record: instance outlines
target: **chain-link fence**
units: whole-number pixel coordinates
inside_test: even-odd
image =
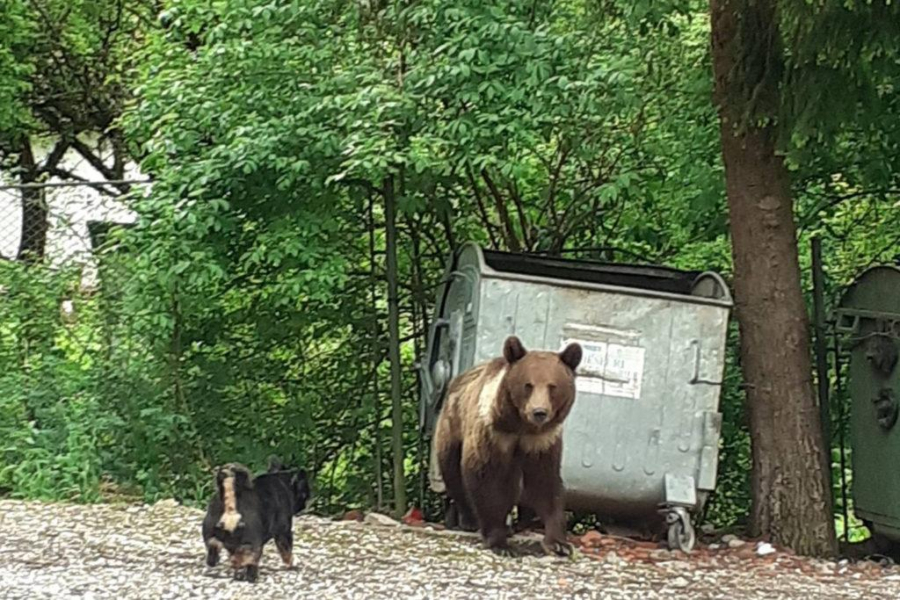
[[[121,395],[113,390],[114,378],[103,375],[113,373],[122,356],[112,347],[114,324],[119,321],[109,303],[102,302],[99,245],[110,224],[135,222],[135,215],[109,185],[102,189],[80,181],[21,182],[0,177],[0,366],[0,434],[7,442],[0,457],[0,491],[27,497],[98,499],[111,484],[110,451],[122,440],[116,436],[124,421],[113,400]]]
[[[306,295],[309,273],[323,262],[294,265],[257,259],[267,247],[291,256],[293,230],[303,226],[300,216],[284,232],[263,218],[245,218],[239,232],[198,241],[203,254],[185,255],[176,228],[154,231],[129,208],[146,185],[135,186],[135,194],[123,197],[114,186],[75,180],[23,185],[0,177],[0,438],[8,441],[0,452],[0,492],[32,497],[94,499],[118,495],[199,499],[207,492],[211,464],[236,457],[261,464],[271,450],[298,455],[316,470],[327,506],[381,505],[391,464],[387,441],[390,422],[383,322],[386,302],[378,218],[372,210],[344,227],[363,242],[342,247],[341,259],[354,269],[330,294]],[[852,509],[846,356],[841,355],[829,327],[825,327],[830,398],[835,497],[840,533],[852,540],[865,534]],[[741,426],[743,403],[736,362],[730,365],[723,404],[728,440],[715,508],[723,521],[735,521],[750,504],[747,474],[749,439]],[[414,399],[413,344],[421,336],[443,249],[436,244],[433,258],[401,265],[412,274],[401,299],[406,332],[404,398]],[[214,266],[223,270],[209,291],[188,282],[195,270],[202,275]],[[414,428],[408,427],[405,448],[417,448],[406,469],[412,474],[426,449],[416,444]],[[162,248],[168,255],[146,260],[146,248]],[[407,402],[412,423],[415,403]]]
[[[252,258],[252,252],[293,241],[266,222],[243,219],[242,234],[198,240],[183,232],[176,217],[157,228],[155,219],[131,211],[150,186],[135,186],[129,196],[115,195],[115,187],[94,182],[58,182],[22,185],[7,180],[0,183],[0,411],[0,438],[8,441],[0,456],[0,494],[89,501],[124,496],[144,499],[171,497],[198,503],[209,493],[212,466],[236,459],[258,469],[272,453],[294,459],[317,476],[319,507],[379,506],[388,487],[390,410],[386,386],[375,383],[387,379],[385,328],[374,324],[384,318],[383,256],[365,241],[339,258],[364,270],[328,283],[335,291],[325,296],[304,295],[311,264],[276,264]],[[411,341],[403,352],[405,397],[411,400],[416,390]],[[404,318],[415,322],[409,328],[419,332],[423,309],[407,308],[419,295],[404,296]],[[404,447],[416,448],[414,427],[405,434]],[[414,422],[415,403],[407,401],[405,419]]]
[[[94,290],[98,284],[96,259],[93,252],[99,239],[91,235],[91,228],[103,228],[103,224],[127,224],[135,222],[135,215],[110,186],[103,186],[107,191],[101,192],[94,184],[73,182],[49,184],[11,184],[0,181],[0,254],[6,260],[32,260],[41,262],[49,268],[77,267],[83,269],[82,287]]]

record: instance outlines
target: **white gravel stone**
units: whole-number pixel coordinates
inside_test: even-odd
[[[388,516],[378,513],[372,512],[365,515],[363,522],[367,524],[392,527],[396,527],[400,526],[400,523],[394,519]]]
[[[776,549],[770,544],[765,542],[760,542],[756,548],[756,554],[759,556],[765,556],[776,553]]]
[[[672,587],[679,589],[685,588],[691,585],[689,581],[683,577],[677,577],[668,584]]]
[[[531,558],[500,558],[482,549],[477,536],[429,533],[423,529],[343,524],[305,515],[295,521],[294,569],[284,569],[272,544],[266,546],[258,584],[233,581],[227,567],[206,568],[200,530],[203,512],[180,506],[129,507],[112,505],[86,506],[1,501],[0,506],[0,599],[190,599],[211,600],[314,598],[318,600],[345,599],[461,599],[560,600],[573,598],[671,600],[679,599],[808,600],[816,597],[837,600],[895,600],[900,597],[900,569],[893,567],[871,571],[845,565],[846,575],[822,573],[814,562],[795,558],[785,564],[740,558],[729,553],[667,562],[640,561],[621,548],[611,562],[582,556],[570,561],[542,561],[537,549]],[[514,545],[531,553],[533,541],[516,539]]]

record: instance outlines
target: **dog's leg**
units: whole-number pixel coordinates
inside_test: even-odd
[[[258,579],[259,565],[262,552],[262,547],[258,547],[247,544],[243,544],[231,556],[232,567],[234,570],[234,578],[237,580],[244,580],[250,582],[254,582]]]
[[[234,580],[244,580],[245,568],[247,562],[248,548],[242,546],[230,551],[230,560],[233,573]]]
[[[256,547],[250,550],[249,561],[246,567],[246,581],[253,583],[257,582],[259,574],[259,565],[262,553],[262,547]]]
[[[275,543],[279,553],[286,568],[292,568],[292,533],[289,528],[287,531],[275,536]]]
[[[218,539],[213,537],[206,541],[207,552],[206,561],[207,566],[214,567],[220,562],[220,553],[222,548],[222,544]]]

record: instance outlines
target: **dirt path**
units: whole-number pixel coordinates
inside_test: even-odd
[[[311,598],[315,600],[338,598],[535,599],[576,598],[621,599],[754,599],[777,600],[900,599],[900,569],[805,561],[783,554],[761,558],[728,550],[701,553],[686,559],[638,548],[607,543],[570,562],[533,556],[502,560],[480,549],[474,538],[407,527],[388,527],[302,517],[295,523],[295,570],[284,570],[273,547],[267,547],[258,585],[231,581],[227,568],[206,569],[199,532],[201,512],[165,503],[149,506],[82,506],[4,501],[0,503],[0,598],[165,599]]]

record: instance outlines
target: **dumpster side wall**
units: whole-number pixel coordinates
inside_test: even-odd
[[[723,370],[728,311],[725,307],[576,287],[559,282],[540,283],[482,275],[477,295],[477,320],[464,338],[464,368],[498,355],[504,339],[513,333],[520,337],[527,348],[557,350],[572,340],[583,344],[584,355],[577,382],[579,395],[564,429],[563,478],[567,486],[567,506],[627,517],[642,517],[655,512],[659,504],[666,501],[665,474],[690,477],[701,491],[714,488],[719,430],[718,402]]]

